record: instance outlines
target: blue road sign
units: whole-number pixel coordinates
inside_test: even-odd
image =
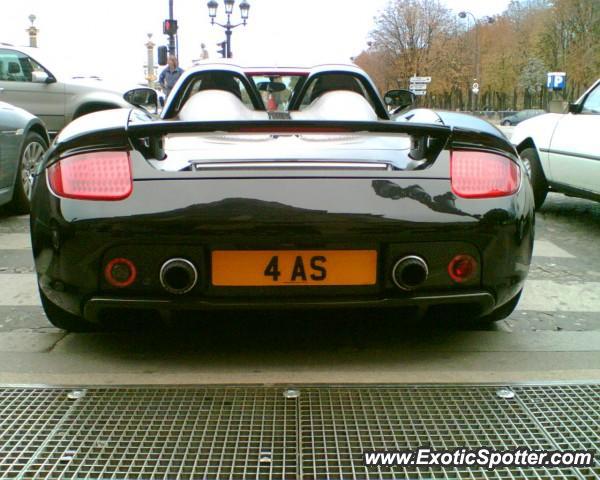
[[[547,78],[547,88],[553,90],[561,90],[565,89],[566,85],[566,72],[549,72]]]

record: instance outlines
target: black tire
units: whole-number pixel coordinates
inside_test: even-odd
[[[514,297],[508,302],[503,305],[489,314],[485,316],[480,318],[479,321],[485,323],[490,323],[499,321],[504,319],[511,315],[516,308],[520,300],[522,294],[522,290]]]
[[[101,330],[100,325],[95,324],[87,321],[81,317],[70,313],[62,309],[50,301],[40,289],[39,292],[41,298],[42,306],[49,322],[56,327],[67,331],[79,333],[84,332],[91,332]]]
[[[548,191],[548,184],[541,165],[537,151],[535,148],[527,148],[520,153],[520,156],[526,168],[532,187],[534,195],[535,208],[537,209],[541,208],[546,198]]]
[[[32,176],[27,186],[25,184],[25,175],[30,175],[34,170],[41,157],[48,147],[46,140],[40,135],[34,132],[29,132],[26,136],[21,150],[19,153],[19,159],[13,193],[13,197],[9,205],[9,209],[18,214],[25,214],[30,212],[30,200]],[[26,173],[23,169],[27,169]]]
[[[506,120],[502,122],[501,125],[504,126],[510,126],[512,125],[510,121]]]

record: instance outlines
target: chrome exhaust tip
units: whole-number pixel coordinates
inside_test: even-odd
[[[397,287],[405,291],[411,291],[421,286],[427,280],[429,273],[427,263],[421,257],[410,255],[402,258],[395,264],[392,273],[392,277],[393,281]]]
[[[181,295],[188,293],[196,286],[198,279],[198,273],[194,264],[187,260],[182,258],[173,258],[165,262],[160,269],[159,277],[162,287],[168,292],[172,294]]]

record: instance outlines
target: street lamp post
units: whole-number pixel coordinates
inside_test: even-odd
[[[37,48],[37,36],[39,31],[34,25],[34,23],[37,17],[33,14],[32,14],[28,17],[32,25],[27,29],[27,31],[29,35],[29,46],[33,48]]]
[[[232,58],[231,42],[232,30],[241,25],[246,26],[249,14],[250,5],[246,0],[242,0],[239,6],[242,22],[237,24],[231,24],[231,18],[236,0],[223,0],[225,8],[225,13],[227,17],[227,21],[224,25],[215,21],[219,4],[216,0],[209,0],[207,4],[212,25],[217,25],[225,29],[226,37],[226,47],[224,56],[227,58]]]
[[[474,54],[475,74],[474,83],[480,83],[480,48],[479,33],[480,21],[476,18],[474,14],[468,11],[461,11],[458,15],[461,19],[465,19],[469,14],[472,18],[474,23],[475,35],[475,49]],[[477,92],[473,90],[472,110],[475,110],[477,96],[478,92],[481,88],[480,84]],[[494,18],[492,17],[486,16],[482,19],[488,24],[494,23]]]
[[[154,50],[155,44],[152,40],[152,33],[147,33],[148,40],[145,45],[147,49],[146,79],[149,87],[153,88],[156,80],[156,75],[154,63]]]

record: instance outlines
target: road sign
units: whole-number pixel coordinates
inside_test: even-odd
[[[427,91],[425,90],[422,90],[418,91],[412,91],[413,94],[417,96],[422,96],[426,95]]]
[[[416,91],[420,91],[427,90],[427,84],[411,84],[410,86],[410,90]]]
[[[418,76],[414,76],[410,78],[410,82],[413,83],[430,83],[432,77],[427,77],[423,76],[423,77]]]
[[[566,72],[549,72],[547,75],[547,88],[553,90],[564,90],[566,87]]]

